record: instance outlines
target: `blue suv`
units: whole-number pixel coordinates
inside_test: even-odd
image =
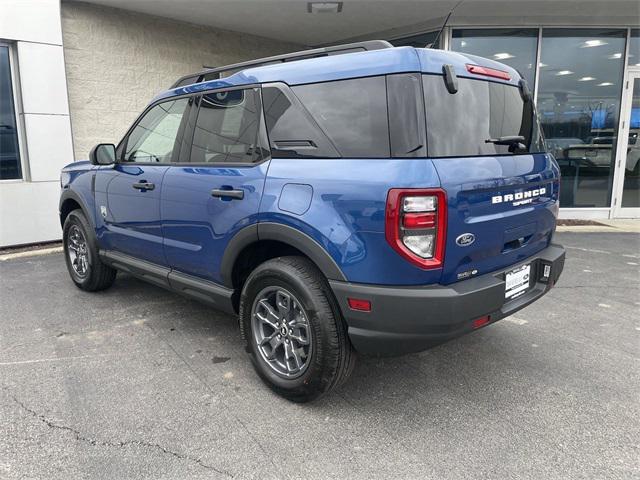
[[[555,159],[546,151],[529,87],[516,70],[483,58],[444,51],[392,46],[384,41],[373,41],[305,51],[207,70],[183,78],[153,100],[117,145],[100,144],[91,151],[90,162],[75,162],[62,169],[60,211],[67,267],[74,283],[85,291],[108,289],[118,270],[208,303],[221,310],[239,315],[240,330],[257,373],[276,392],[296,402],[310,401],[342,383],[353,369],[356,354],[395,355],[420,351],[485,326],[515,312],[541,297],[555,284],[563,268],[565,250],[553,241],[558,210],[559,172]]]

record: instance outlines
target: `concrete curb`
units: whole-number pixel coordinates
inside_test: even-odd
[[[572,232],[595,233],[640,233],[640,221],[636,220],[599,220],[597,221],[603,225],[580,225],[572,226],[560,225],[555,229],[559,232]]]
[[[606,226],[586,225],[584,226],[557,226],[556,229],[557,232],[572,232],[595,233],[621,233],[625,231]]]
[[[59,247],[54,247],[38,249],[0,255],[0,261],[4,261],[19,258],[46,255],[56,253],[60,253],[64,250],[62,246],[57,246]]]

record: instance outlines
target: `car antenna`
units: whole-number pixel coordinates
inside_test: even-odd
[[[433,47],[439,40],[445,27],[446,27],[450,18],[459,5],[463,3],[464,0],[459,0],[453,7],[446,17],[441,28],[438,32],[437,36],[428,48],[433,48]]]

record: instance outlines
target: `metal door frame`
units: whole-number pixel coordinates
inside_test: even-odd
[[[621,205],[624,185],[628,138],[630,127],[630,120],[633,96],[633,82],[636,81],[640,82],[640,67],[633,67],[629,66],[625,72],[622,95],[618,131],[614,177],[612,207],[611,217],[616,218],[640,218],[640,207],[629,207],[623,208]]]

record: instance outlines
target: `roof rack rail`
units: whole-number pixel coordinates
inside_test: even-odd
[[[279,55],[218,67],[206,68],[205,70],[180,77],[170,88],[171,89],[204,81],[218,79],[223,72],[238,71],[246,68],[269,64],[300,60],[311,58],[364,51],[392,48],[394,46],[385,40],[371,40],[368,41],[338,45],[306,50]]]

